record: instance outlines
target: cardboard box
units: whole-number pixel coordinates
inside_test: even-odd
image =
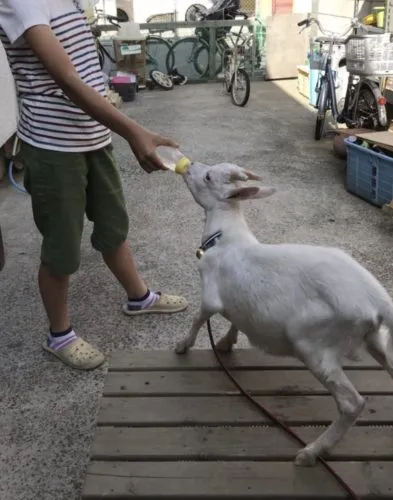
[[[356,135],[361,138],[370,143],[393,152],[393,131],[382,131],[380,132],[374,132],[362,133]]]
[[[138,40],[122,39],[118,37],[113,40],[114,46],[114,52],[116,63],[116,67],[117,71],[136,75],[138,80],[138,86],[142,87],[146,86],[146,81],[147,77],[146,72],[146,41],[140,39]]]
[[[347,137],[351,136],[355,136],[360,138],[370,143],[370,144],[374,144],[380,147],[388,150],[393,151],[393,130],[374,132],[369,129],[336,129],[336,132],[340,135]]]

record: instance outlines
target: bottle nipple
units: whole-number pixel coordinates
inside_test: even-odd
[[[190,164],[190,160],[185,156],[184,156],[178,160],[175,167],[175,172],[178,174],[183,175],[188,171]]]

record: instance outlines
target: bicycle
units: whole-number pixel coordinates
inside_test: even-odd
[[[315,23],[323,35],[315,40],[321,44],[321,53],[323,44],[327,43],[329,47],[328,52],[324,55],[321,67],[321,72],[317,86],[317,114],[314,137],[316,141],[323,137],[327,110],[331,110],[335,122],[345,124],[349,128],[367,128],[375,130],[385,130],[387,126],[386,99],[382,95],[379,85],[371,76],[386,76],[393,71],[388,68],[382,71],[368,70],[372,65],[370,58],[366,61],[364,56],[365,48],[359,51],[359,43],[367,37],[374,37],[374,42],[379,43],[375,37],[383,35],[383,30],[362,24],[355,18],[351,20],[351,26],[343,34],[339,35],[323,29],[319,20],[309,17],[297,23],[299,27],[304,26],[301,32]],[[333,48],[335,44],[346,45],[346,56],[340,60],[339,67],[346,66],[349,74],[343,109],[339,110],[336,96],[334,71],[332,65]],[[357,30],[367,34],[359,37]],[[356,30],[356,35],[348,35],[352,30]]]
[[[240,107],[244,107],[247,103],[250,96],[251,84],[249,76],[243,65],[246,51],[245,46],[252,36],[244,39],[242,44],[240,45],[233,41],[233,36],[229,34],[229,37],[232,42],[233,46],[225,51],[224,56],[224,85],[227,92],[231,94],[231,99],[233,104]],[[245,94],[238,94],[239,91],[243,91]]]
[[[209,75],[210,68],[209,64],[210,46],[209,28],[195,28],[195,36],[184,37],[178,40],[172,45],[166,59],[166,67],[168,72],[171,71],[180,58],[178,56],[183,54],[185,66],[181,72],[183,75],[192,67],[199,77],[203,78]],[[237,17],[241,17],[246,20],[248,15],[238,10],[238,2],[233,0],[223,0],[204,12],[199,12],[198,21],[216,20],[220,19],[227,20],[233,20]],[[223,68],[223,54],[229,47],[225,40],[226,35],[231,31],[231,27],[224,27],[216,29],[215,65],[216,69],[215,76],[221,73]],[[237,37],[241,38],[244,26],[242,25]]]
[[[121,27],[119,23],[121,21],[118,17],[110,15],[105,14],[102,9],[96,9],[96,15],[93,21],[90,25],[91,30],[93,35],[99,59],[100,68],[103,70],[105,63],[105,58],[108,58],[112,64],[116,64],[116,61],[103,45],[100,40],[103,30],[99,24],[99,20],[102,19],[106,20],[113,26],[115,31],[118,31]]]
[[[172,11],[167,13],[157,14],[150,16],[146,19],[147,23],[151,24],[151,28],[148,29],[149,33],[146,39],[146,63],[149,73],[153,70],[157,70],[163,73],[167,73],[166,59],[172,45],[171,41],[163,37],[161,28],[155,28],[155,23],[175,23],[175,15]],[[167,31],[173,31],[172,29]]]

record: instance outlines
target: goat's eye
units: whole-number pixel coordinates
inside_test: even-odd
[[[207,181],[211,181],[211,178],[209,173],[207,173],[205,177],[206,182]]]

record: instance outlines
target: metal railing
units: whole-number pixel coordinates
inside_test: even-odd
[[[140,30],[146,37],[147,65],[149,69],[158,69],[169,73],[175,67],[179,73],[186,75],[190,81],[197,81],[216,80],[220,78],[225,51],[228,47],[227,35],[231,32],[232,40],[238,38],[239,44],[243,44],[245,38],[249,37],[246,45],[245,64],[252,80],[264,74],[263,60],[264,50],[264,28],[263,23],[254,19],[225,21],[221,21],[147,23],[140,24]]]
[[[147,73],[154,68],[167,73],[175,68],[191,82],[215,81],[220,79],[225,52],[229,48],[233,47],[233,41],[239,40],[239,45],[245,46],[244,65],[252,80],[263,79],[265,74],[265,29],[262,21],[254,18],[250,19],[195,22],[153,22],[139,24],[142,35],[146,37],[146,59]],[[110,35],[113,30],[113,26],[100,25],[100,30]],[[245,44],[244,38],[249,38]]]

